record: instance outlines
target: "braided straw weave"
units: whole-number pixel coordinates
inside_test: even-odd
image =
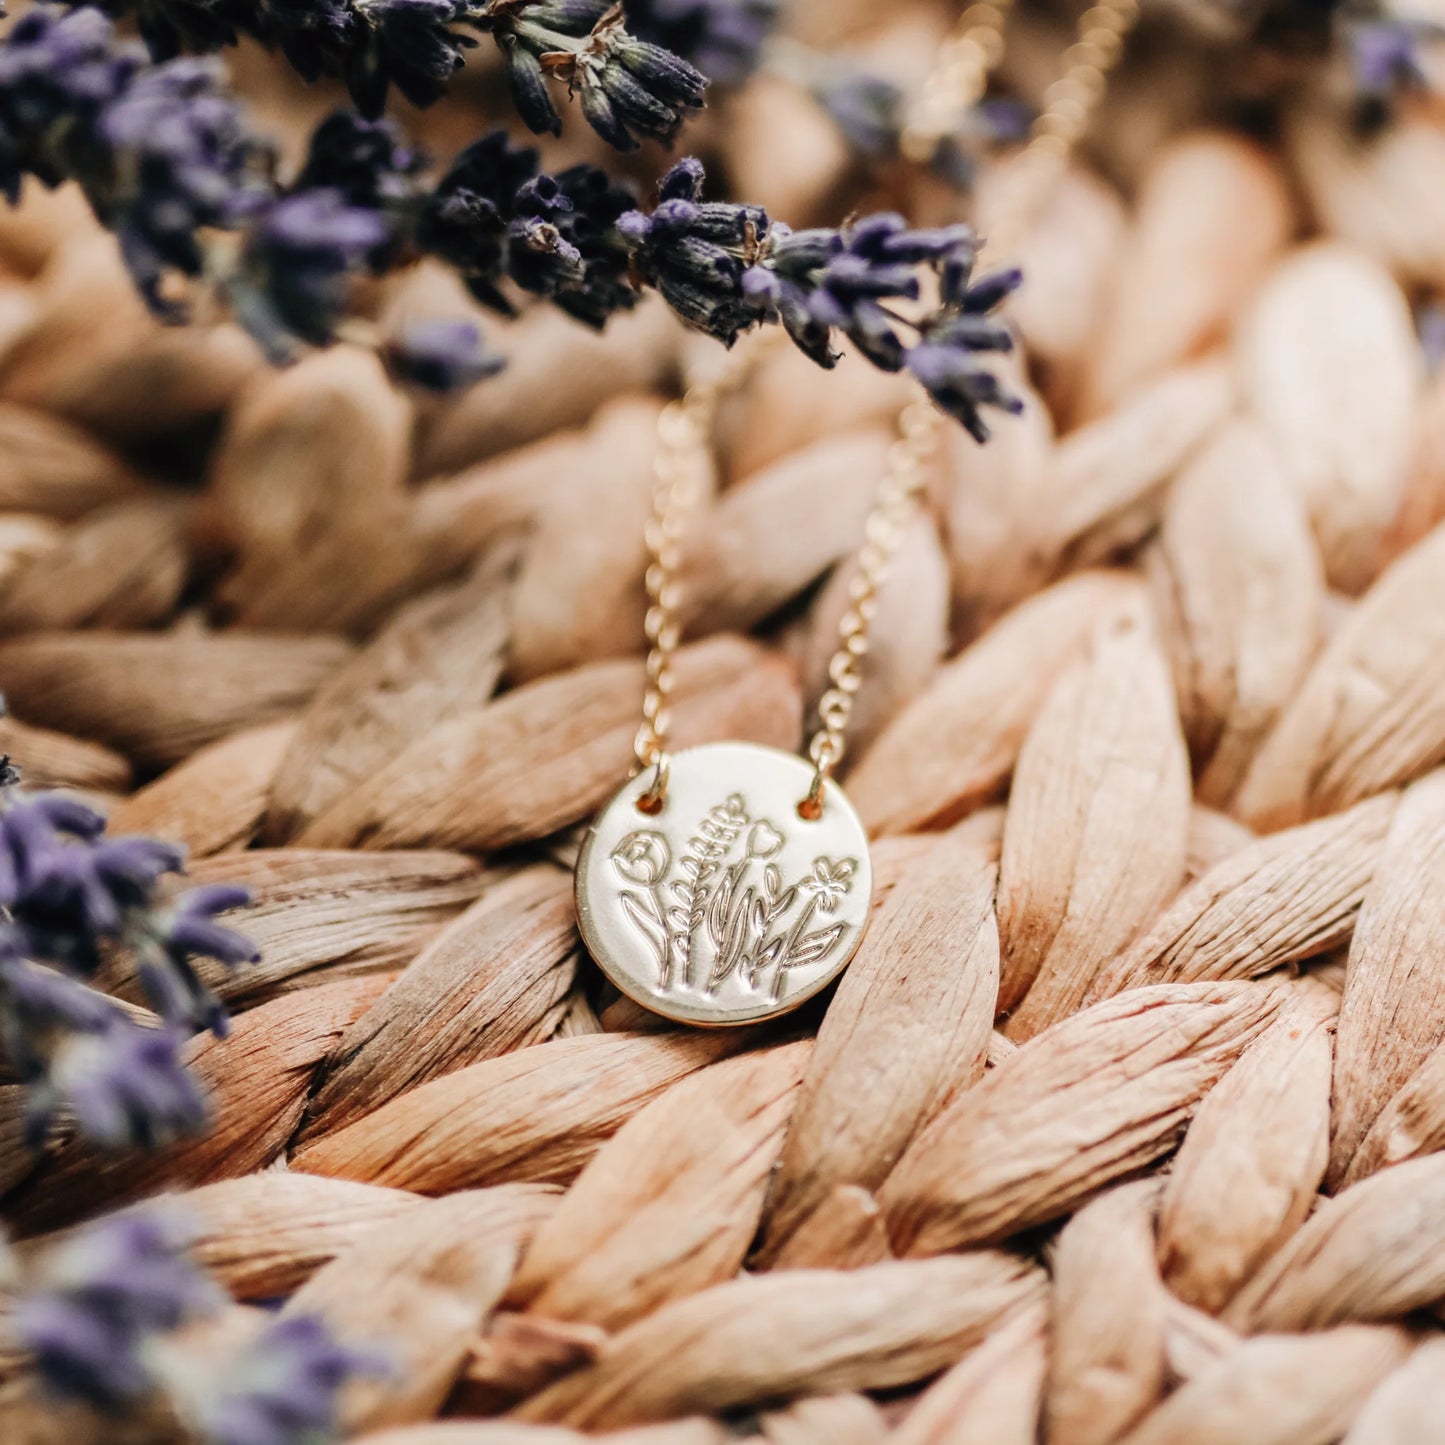
[[[843,781],[876,838],[877,914],[834,995],[779,1023],[724,1034],[673,1030],[604,992],[575,935],[568,866],[579,826],[629,769],[644,682],[645,544],[662,397],[689,344],[649,306],[591,338],[541,314],[512,327],[510,369],[449,409],[416,409],[363,353],[341,348],[270,373],[226,332],[162,332],[143,319],[102,238],[46,197],[0,221],[4,297],[30,309],[0,374],[0,687],[14,711],[0,739],[38,782],[70,785],[112,807],[115,829],[183,838],[196,880],[250,885],[261,965],[213,980],[235,1013],[233,1036],[190,1046],[218,1125],[157,1155],[23,1149],[18,1086],[0,1084],[0,1183],[18,1247],[122,1204],[170,1190],[200,1221],[200,1255],[245,1314],[274,1299],[392,1351],[394,1371],[347,1389],[345,1425],[373,1445],[725,1445],[1419,1445],[1445,1412],[1445,452],[1445,380],[1424,378],[1403,288],[1445,270],[1445,230],[1390,199],[1445,186],[1437,151],[1346,152],[1302,109],[1275,152],[1225,132],[1170,126],[1185,85],[1104,104],[1093,158],[1070,163],[1018,249],[1029,283],[1014,309],[1039,389],[986,451],[946,429],[876,605]],[[803,746],[850,597],[849,569],[908,388],[852,360],[827,375],[780,347],[717,413],[721,485],[678,540],[683,643],[671,661],[671,738]],[[814,121],[780,88],[722,139],[741,188],[803,224],[828,192],[827,155],[789,150]],[[123,1436],[47,1412],[23,1366],[0,1359],[0,1440],[81,1445]],[[137,442],[220,415],[204,491],[161,490],[139,473]],[[189,610],[201,585],[229,625],[210,631]],[[879,44],[921,47],[913,10]],[[1168,137],[1138,154],[1140,115]]]

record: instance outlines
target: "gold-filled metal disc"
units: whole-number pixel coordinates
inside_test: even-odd
[[[672,754],[664,806],[650,815],[637,807],[651,785],[651,771],[632,779],[598,815],[585,839],[577,864],[575,889],[580,930],[590,952],[618,988],[645,1007],[675,1020],[703,1026],[738,1025],[792,1010],[834,980],[855,954],[869,919],[872,879],[865,828],[839,786],[825,783],[821,816],[809,822],[797,812],[813,781],[813,767],[794,754],[747,743],[718,743]]]

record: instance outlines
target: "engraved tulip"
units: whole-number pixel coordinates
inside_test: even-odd
[[[670,849],[664,837],[656,832],[644,830],[631,833],[617,845],[611,856],[614,867],[623,879],[636,885],[649,888],[653,887],[665,877],[671,864]]]
[[[754,824],[747,837],[746,850],[748,857],[752,859],[765,860],[774,856],[782,847],[785,841],[782,835],[765,819]]]

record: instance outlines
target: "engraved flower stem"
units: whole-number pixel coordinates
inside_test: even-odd
[[[818,907],[818,896],[813,894],[786,937],[773,972],[769,996],[774,1002],[779,999],[785,976],[797,947],[798,941],[802,938]]]

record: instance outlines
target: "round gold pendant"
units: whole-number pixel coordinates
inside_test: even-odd
[[[580,931],[591,954],[619,989],[647,1008],[674,1020],[702,1026],[738,1025],[792,1010],[831,982],[854,956],[867,925],[873,884],[865,828],[838,785],[825,783],[820,817],[810,821],[798,812],[813,780],[813,767],[796,755],[753,744],[720,742],[672,754],[662,810],[649,815],[637,806],[649,789],[650,774],[631,779],[599,813],[584,841],[576,868],[575,889]]]

